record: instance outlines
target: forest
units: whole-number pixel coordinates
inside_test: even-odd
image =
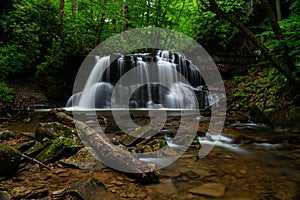
[[[296,199],[300,197],[298,189],[300,184],[299,162],[300,126],[300,0],[181,0],[177,1],[165,0],[2,0],[0,7],[0,162],[9,164],[0,164],[0,199],[99,199],[100,195],[107,199],[206,199],[205,197],[220,199],[244,198],[249,199]],[[78,70],[90,53],[100,44],[114,36],[130,30],[150,27],[164,28],[181,33],[195,40],[209,53],[220,72],[226,93],[226,112],[225,125],[221,135],[227,138],[210,136],[209,119],[213,106],[205,106],[203,117],[197,124],[196,136],[177,138],[173,131],[178,131],[183,123],[176,115],[167,117],[162,129],[155,137],[146,135],[156,130],[152,123],[161,123],[151,119],[151,114],[142,117],[131,114],[129,118],[136,123],[138,128],[130,127],[126,130],[145,139],[130,137],[120,130],[110,115],[99,113],[95,118],[113,143],[107,143],[89,126],[89,117],[83,118],[88,125],[77,121],[76,113],[71,114],[62,109],[72,97],[74,83]],[[163,156],[173,156],[180,151],[177,145],[191,144],[186,156],[176,161],[173,167],[160,168],[161,162],[156,163],[156,168],[135,158],[130,163],[129,171],[141,169],[142,173],[133,176],[108,167],[98,161],[80,140],[88,139],[95,142],[88,143],[95,149],[110,152],[108,160],[123,157],[118,161],[122,165],[127,162],[127,151],[153,154],[158,148]],[[195,152],[213,140],[217,150],[213,149],[210,159],[195,157]],[[131,55],[135,53],[163,54],[164,49],[145,49],[138,52],[127,52]],[[168,92],[155,85],[143,88],[152,88],[154,98]],[[89,161],[74,162],[71,158],[80,152],[81,159],[85,158]],[[174,63],[180,66],[181,55],[169,53],[174,56]],[[124,56],[124,64],[131,58],[138,64],[137,57]],[[102,91],[107,92],[109,85],[106,77]],[[214,172],[210,166],[224,164]],[[117,145],[122,146],[124,152],[118,153]],[[161,98],[164,102],[170,97],[169,93]],[[235,186],[239,184],[243,185],[240,193]],[[150,172],[144,172],[145,168],[151,168]],[[39,113],[39,108],[48,110]],[[192,63],[185,61],[188,68]],[[79,182],[88,178],[86,183]],[[189,128],[183,125],[186,132]]]
[[[191,37],[197,41],[212,55],[224,53],[247,57],[254,57],[260,62],[254,62],[250,59],[241,77],[239,73],[231,72],[233,79],[228,81],[228,85],[239,84],[237,88],[230,88],[227,92],[230,105],[249,111],[248,107],[252,107],[270,117],[271,113],[284,110],[291,115],[295,115],[299,111],[297,107],[299,100],[298,90],[299,82],[299,1],[272,2],[264,1],[183,1],[179,2],[167,1],[84,1],[37,1],[3,1],[1,7],[1,28],[0,65],[1,69],[0,86],[1,94],[0,99],[3,104],[12,102],[14,98],[14,92],[9,84],[19,79],[29,78],[38,83],[38,87],[42,88],[49,100],[62,105],[70,94],[73,81],[79,67],[84,57],[102,41],[120,32],[136,28],[149,27],[160,27],[178,31]],[[245,106],[243,102],[249,102],[249,106]]]

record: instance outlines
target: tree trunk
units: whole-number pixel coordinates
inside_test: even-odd
[[[162,26],[164,26],[165,21],[168,9],[169,9],[169,7],[171,0],[168,0],[165,7],[164,11],[162,15]]]
[[[60,0],[59,15],[59,24],[58,28],[57,33],[59,36],[62,36],[63,23],[64,7],[64,0]]]
[[[123,0],[123,6],[122,15],[123,13],[122,22],[122,27],[121,31],[122,33],[125,32],[126,28],[126,15],[127,13],[126,0]]]
[[[98,27],[97,34],[97,38],[95,46],[98,45],[101,41],[101,36],[102,34],[105,21],[105,14],[104,11],[101,15],[101,17]]]
[[[105,162],[114,163],[115,165],[122,166],[125,171],[140,172],[136,173],[130,174],[143,183],[158,182],[159,178],[159,173],[157,172],[154,164],[144,163],[142,162],[130,152],[121,151],[118,147],[112,144],[107,141],[97,132],[84,123],[73,118],[68,115],[61,109],[51,109],[50,113],[54,114],[57,119],[62,123],[69,126],[76,126],[78,131],[84,139],[84,142],[88,144],[88,146],[92,147],[97,155],[101,160]],[[145,171],[149,171],[146,174]]]
[[[72,0],[72,15],[74,16],[76,12],[77,4],[77,0]]]
[[[150,14],[150,1],[147,1],[147,6],[146,19],[146,26],[147,28],[149,24]]]
[[[262,4],[263,3],[266,10],[267,16],[273,31],[275,35],[275,38],[279,41],[281,41],[281,46],[277,48],[281,48],[283,51],[282,57],[283,63],[284,64],[286,64],[289,69],[287,69],[291,72],[296,71],[296,67],[293,62],[291,57],[289,56],[290,50],[286,43],[284,41],[284,35],[283,35],[280,27],[278,21],[277,23],[276,17],[268,0],[262,0]]]
[[[276,0],[276,5],[277,19],[278,22],[281,21],[281,4],[280,0]]]

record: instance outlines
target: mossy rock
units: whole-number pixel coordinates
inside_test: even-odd
[[[300,132],[300,107],[298,106],[299,107],[294,107],[291,109],[287,111],[278,111],[271,114],[270,118],[271,122],[275,129],[279,129],[287,131],[298,132]]]
[[[136,146],[140,146],[138,148],[144,152],[145,153],[156,152],[163,148],[167,146],[167,142],[163,139],[153,139],[148,142],[144,143],[140,143]]]
[[[23,152],[24,152],[28,150],[36,144],[36,141],[32,140],[25,142],[20,145],[17,149],[18,151]]]
[[[197,138],[196,139],[194,135],[182,135],[184,136],[177,137],[173,139],[173,143],[181,146],[188,146],[192,144],[195,145],[199,145],[199,142]]]
[[[21,153],[17,150],[9,146],[2,144],[0,144],[0,176],[9,176],[13,174],[18,170],[21,160]]]
[[[47,123],[40,123],[37,127],[35,131],[35,136],[36,140],[40,141],[44,138],[46,137],[50,139],[52,139],[58,136],[58,135],[62,135],[67,137],[73,135],[77,135],[76,129],[70,127],[57,122],[51,122]]]
[[[81,142],[69,137],[68,138],[66,137],[61,136],[52,140],[52,143],[40,152],[35,158],[41,162],[46,163],[56,160],[57,160],[61,158],[70,156],[75,154],[79,149],[83,147],[82,143]]]
[[[118,199],[114,194],[107,190],[107,188],[104,183],[103,183],[99,180],[95,178],[91,178],[87,179],[84,179],[72,184],[68,187],[64,193],[63,198],[63,199],[67,199],[66,196],[70,197],[73,199],[83,199],[96,200],[101,199],[110,200],[114,200]]]
[[[35,157],[37,155],[44,149],[49,145],[51,144],[51,143],[50,139],[46,138],[45,137],[42,141],[38,142],[33,146],[29,148],[29,149],[24,152],[24,154],[31,157]]]
[[[0,134],[0,140],[9,140],[11,138],[16,138],[16,136],[13,132],[9,130],[4,130],[6,131],[1,131]]]

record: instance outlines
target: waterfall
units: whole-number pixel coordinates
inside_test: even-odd
[[[91,108],[95,107],[94,100],[95,100],[95,96],[98,88],[100,88],[100,91],[104,90],[103,91],[103,95],[106,97],[108,90],[107,91],[108,86],[102,84],[98,85],[99,78],[103,71],[104,70],[109,67],[110,61],[110,56],[106,56],[99,59],[94,67],[91,72],[86,83],[79,100],[78,107],[87,108]],[[107,87],[104,89],[102,88]]]
[[[205,83],[198,68],[189,61],[182,54],[164,50],[159,50],[156,55],[148,54],[137,54],[120,56],[110,64],[110,56],[101,57],[95,56],[96,63],[89,75],[85,85],[82,91],[72,95],[66,104],[67,108],[71,106],[83,108],[101,108],[110,109],[113,102],[114,107],[119,108],[138,108],[155,109],[159,108],[176,109],[188,109],[205,108],[213,104],[217,104],[222,97],[216,93],[212,93],[204,89]],[[131,82],[127,80],[123,81],[122,77],[133,68],[136,78],[136,82]],[[113,90],[116,97],[112,97]]]

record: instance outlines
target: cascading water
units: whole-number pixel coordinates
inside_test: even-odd
[[[66,107],[86,108],[91,109],[96,108],[109,109],[113,103],[114,108],[138,108],[155,109],[159,108],[172,109],[195,109],[197,104],[199,108],[205,108],[218,102],[220,97],[215,94],[203,89],[205,84],[197,67],[196,67],[181,54],[169,51],[161,50],[154,56],[149,54],[141,55],[140,54],[127,56],[121,56],[110,64],[110,56],[106,56],[101,58],[96,57],[96,63],[88,77],[84,88],[82,91],[71,96],[68,101]],[[140,80],[136,83],[128,84],[128,82],[122,82],[122,78],[130,69],[135,69],[135,76]],[[114,90],[117,98],[111,98]],[[129,103],[125,98],[130,96]]]

